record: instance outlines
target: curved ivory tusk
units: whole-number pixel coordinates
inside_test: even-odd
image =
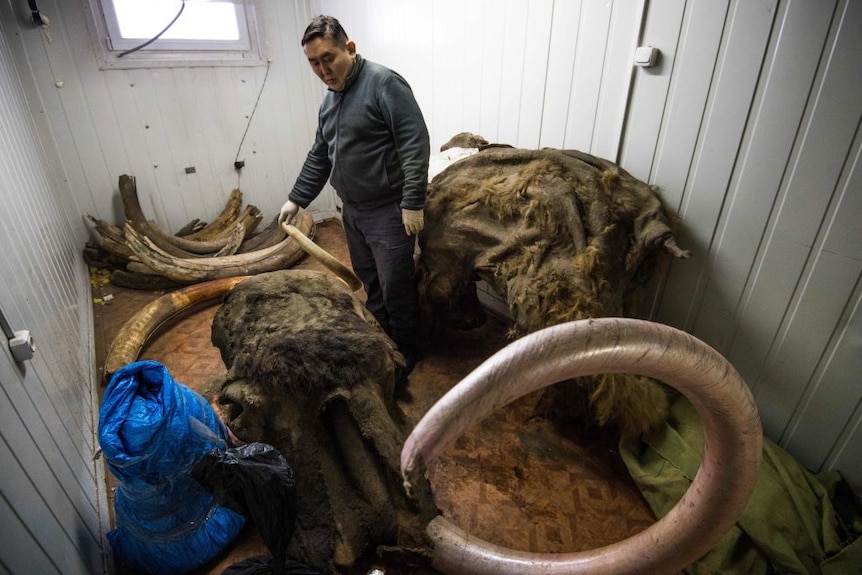
[[[262,215],[259,209],[254,206],[247,206],[238,218],[232,222],[230,226],[224,229],[222,234],[210,240],[195,240],[167,233],[160,229],[156,223],[150,223],[149,228],[153,231],[152,235],[142,228],[146,235],[152,240],[157,243],[163,240],[184,251],[203,257],[219,257],[235,253],[247,234],[251,233],[258,225],[262,219]],[[236,234],[242,234],[237,241]]]
[[[536,573],[559,575],[609,573],[617,574],[652,573],[677,573],[709,551],[733,525],[743,511],[757,480],[762,452],[762,429],[752,394],[735,369],[713,349],[692,336],[668,326],[641,320],[618,318],[596,318],[550,327],[519,339],[491,357],[448,392],[422,418],[404,444],[401,456],[401,468],[407,490],[415,473],[420,473],[419,457],[427,464],[470,426],[497,409],[526,394],[562,380],[601,373],[632,373],[653,377],[681,391],[696,408],[705,430],[705,453],[699,470],[684,497],[660,520],[631,538],[594,550],[573,553],[541,554],[504,549],[464,533],[440,515],[429,524],[427,531],[434,541],[433,565],[443,573],[463,575],[480,574],[510,575]]]
[[[164,323],[189,307],[221,296],[229,292],[240,282],[249,276],[239,276],[201,283],[180,289],[164,295],[151,302],[140,310],[125,323],[113,340],[105,361],[104,374],[105,380],[109,381],[114,373],[127,364],[136,361],[141,350],[149,337]]]
[[[222,210],[216,218],[202,228],[186,235],[182,236],[187,239],[205,241],[215,239],[225,234],[224,233],[241,215],[240,211],[242,206],[242,194],[238,188],[234,188],[231,193],[228,200]]]
[[[245,237],[245,225],[239,222],[226,239],[226,243],[221,249],[214,253],[212,257],[222,257],[235,254]]]
[[[251,252],[265,248],[278,243],[286,238],[287,234],[279,223],[276,215],[268,225],[257,233],[245,239],[237,251],[238,254]]]
[[[255,206],[247,206],[245,211],[227,225],[221,234],[202,241],[193,235],[180,237],[166,231],[155,222],[147,220],[140,205],[134,176],[124,174],[119,177],[119,189],[123,204],[126,218],[140,234],[145,236],[163,250],[172,256],[180,258],[210,256],[218,251],[218,256],[224,256],[231,248],[226,246],[236,242],[237,248],[242,239],[238,241],[232,236],[239,225],[243,226],[244,233],[250,233],[258,225],[262,218],[260,211]]]
[[[311,240],[297,228],[291,224],[283,222],[281,225],[288,235],[294,239],[303,249],[307,253],[316,259],[325,267],[346,283],[351,290],[355,291],[362,288],[362,283],[352,270],[348,268],[337,259]]]
[[[127,221],[124,230],[126,242],[140,260],[153,270],[169,279],[181,283],[194,283],[216,279],[256,274],[290,267],[302,255],[302,250],[296,241],[288,237],[278,244],[252,252],[219,257],[197,258],[177,258],[169,255],[156,245],[147,237],[140,234]],[[308,213],[299,214],[298,225],[308,233],[314,230],[314,221]]]

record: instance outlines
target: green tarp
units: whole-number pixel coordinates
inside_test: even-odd
[[[862,520],[849,487],[837,471],[814,475],[774,443],[764,438],[763,455],[759,479],[743,515],[713,550],[685,570],[689,575],[740,574],[861,575],[862,570]],[[645,437],[622,439],[620,452],[629,472],[657,517],[663,517],[685,493],[699,468],[703,452],[703,430],[696,412],[688,401],[679,395],[672,403],[667,426]]]

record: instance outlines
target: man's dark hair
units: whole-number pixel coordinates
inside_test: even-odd
[[[342,47],[346,46],[349,38],[338,20],[331,16],[320,15],[314,18],[305,30],[300,44],[304,46],[309,42],[317,38],[331,38],[337,46]]]

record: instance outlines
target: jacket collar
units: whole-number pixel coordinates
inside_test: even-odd
[[[354,62],[354,64],[346,79],[345,80],[345,84],[341,92],[347,91],[354,82],[356,78],[359,74],[364,66],[365,60],[361,55],[357,53]]]

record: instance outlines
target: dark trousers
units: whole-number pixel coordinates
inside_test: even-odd
[[[367,295],[366,306],[405,356],[415,356],[419,314],[414,257],[415,237],[407,235],[402,220],[400,206],[395,203],[372,209],[358,209],[353,205],[345,203],[343,209],[343,222],[353,269],[362,282]]]

